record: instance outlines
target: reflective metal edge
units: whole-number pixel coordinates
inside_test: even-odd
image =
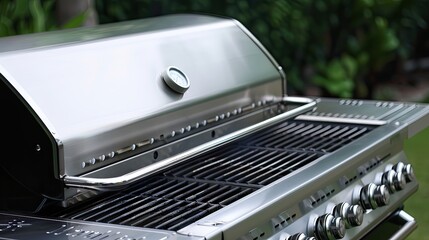
[[[51,240],[68,240],[72,239],[79,240],[87,239],[110,240],[132,240],[152,239],[163,240],[204,240],[203,237],[188,236],[177,233],[173,231],[149,228],[145,228],[105,223],[76,220],[68,220],[62,219],[41,217],[30,214],[3,212],[0,211],[0,239],[5,240],[32,240],[36,239]]]
[[[294,118],[298,120],[312,121],[329,122],[344,123],[355,124],[374,125],[379,126],[387,123],[388,122],[383,120],[369,119],[353,119],[349,118],[333,117],[317,116],[307,115],[301,115]]]
[[[282,82],[282,85],[283,97],[287,97],[287,80],[286,75],[283,69],[278,63],[276,60],[264,46],[244,25],[236,19],[232,19],[237,26],[256,44],[267,57],[270,61],[276,67],[280,74]]]
[[[399,240],[404,239],[413,231],[417,228],[417,224],[414,218],[403,210],[400,210],[399,212],[395,214],[394,219],[395,217],[395,221],[405,222],[405,223],[398,232],[397,232],[389,239],[392,240]]]
[[[279,122],[285,119],[307,111],[316,106],[316,102],[309,98],[291,97],[292,98],[287,97],[283,98],[283,102],[305,103],[306,104],[256,124],[224,136],[196,147],[177,155],[171,157],[164,160],[123,175],[122,176],[107,178],[96,178],[73,176],[64,176],[63,180],[66,186],[73,187],[86,188],[100,190],[114,190],[121,187],[124,187],[136,181],[174,164],[176,164],[190,157],[207,151],[212,148],[217,147],[254,132],[263,128]]]

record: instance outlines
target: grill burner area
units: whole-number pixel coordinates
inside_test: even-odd
[[[190,159],[178,167],[174,167],[145,180],[127,189],[114,193],[107,193],[99,198],[65,210],[56,216],[68,219],[74,219],[170,230],[176,231],[194,222],[295,171],[327,154],[332,152],[353,141],[372,130],[372,126],[310,122],[289,120],[260,131],[199,156]]]

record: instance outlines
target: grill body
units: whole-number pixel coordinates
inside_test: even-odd
[[[403,142],[429,125],[429,107],[423,104],[366,100],[295,97],[286,95],[286,80],[283,70],[252,34],[236,20],[198,15],[172,15],[168,16],[81,29],[26,35],[0,39],[0,104],[7,114],[6,126],[1,129],[8,140],[0,164],[0,180],[3,189],[0,201],[0,239],[93,239],[98,240],[121,239],[286,239],[291,240],[304,235],[318,239],[369,239],[380,234],[383,225],[394,225],[382,238],[404,239],[416,226],[415,220],[404,211],[404,203],[419,187],[403,149]]]

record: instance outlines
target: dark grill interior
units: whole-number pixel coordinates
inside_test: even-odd
[[[291,120],[275,125],[232,143],[191,159],[177,167],[170,169],[119,192],[106,194],[100,199],[67,209],[57,216],[66,218],[171,230],[178,230],[271,183],[312,162],[322,156],[338,149],[372,130],[370,126],[295,121]]]

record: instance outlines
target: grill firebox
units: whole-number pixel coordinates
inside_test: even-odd
[[[374,126],[309,122],[289,120],[263,130],[244,138],[213,150],[203,155],[192,158],[178,168],[172,168],[127,189],[88,203],[82,203],[82,207],[76,207],[56,215],[61,218],[72,219],[171,230],[176,231],[216,211],[289,174],[359,138],[372,130]]]

